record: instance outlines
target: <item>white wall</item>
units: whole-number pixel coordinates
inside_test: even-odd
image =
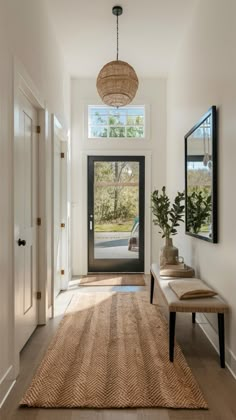
[[[14,363],[13,356],[14,352],[13,329],[14,314],[13,273],[13,149],[13,96],[14,62],[14,56],[21,62],[37,88],[41,96],[47,103],[49,115],[54,112],[63,123],[69,125],[70,103],[70,80],[64,64],[63,58],[51,29],[42,1],[30,0],[10,0],[4,1],[0,0],[0,195],[1,199],[0,210],[0,281],[1,285],[0,304],[0,404],[14,378]],[[50,215],[50,194],[48,194],[48,210]],[[48,158],[50,163],[50,139],[49,137]],[[50,264],[48,275],[50,276]]]
[[[179,247],[187,262],[195,267],[199,276],[215,288],[223,296],[230,306],[231,310],[226,323],[227,353],[226,359],[236,374],[236,303],[235,299],[236,247],[236,221],[235,217],[236,197],[234,184],[236,173],[235,157],[236,153],[236,57],[235,50],[236,28],[235,24],[236,8],[236,0],[199,0],[194,16],[179,52],[168,81],[167,134],[167,184],[171,193],[184,189],[184,136],[188,131],[207,110],[212,105],[217,105],[219,113],[219,146],[218,150],[219,162],[219,244],[213,244],[197,239],[185,236],[183,230],[181,235],[177,235],[175,242]],[[211,324],[204,327],[207,333],[213,341],[217,338],[215,332],[217,328],[214,316],[208,318]]]
[[[88,104],[94,105],[102,103],[96,91],[96,79],[74,79],[71,86],[72,104],[71,110],[72,114],[72,269],[73,275],[86,274],[87,260],[86,246],[87,228],[86,220],[87,216],[85,209],[86,207],[86,192],[87,188],[86,181],[86,166],[84,163],[86,153],[95,154],[97,152],[107,154],[136,154],[144,152],[151,155],[152,165],[152,169],[148,187],[151,189],[162,187],[165,183],[166,165],[165,166],[166,156],[166,83],[165,79],[150,79],[140,80],[140,85],[135,99],[131,104],[144,104],[148,106],[149,120],[149,138],[146,140],[134,140],[129,141],[116,139],[110,140],[87,140],[84,130],[84,113]],[[159,253],[159,247],[160,239],[155,228],[155,232],[152,236],[152,259],[157,261]],[[150,197],[147,197],[145,208],[146,214],[150,213]],[[146,226],[147,231],[152,226]],[[149,261],[147,265],[147,270],[149,270]],[[149,225],[151,225],[150,220],[149,216]],[[146,239],[149,241],[150,237]]]

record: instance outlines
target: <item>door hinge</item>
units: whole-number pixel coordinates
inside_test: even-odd
[[[38,291],[36,295],[37,299],[37,300],[41,300],[42,294],[41,296],[41,291]]]
[[[63,268],[61,271],[61,275],[64,275],[65,272]]]
[[[65,223],[61,223],[61,228],[65,228]]]
[[[37,226],[41,226],[41,218],[37,218]]]
[[[36,127],[36,133],[40,134],[41,132],[41,128],[38,124]]]
[[[60,156],[62,159],[65,157],[65,153],[63,152],[62,153],[61,151]]]

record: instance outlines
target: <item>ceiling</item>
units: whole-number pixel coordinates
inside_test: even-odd
[[[117,5],[123,6],[123,14],[119,19],[119,43],[120,59],[129,62],[135,69],[139,77],[154,77],[167,75],[177,48],[185,32],[186,27],[192,15],[197,0],[122,0],[117,2],[113,0],[45,0],[49,16],[58,40],[61,45],[72,77],[96,77],[102,66],[116,58],[116,18],[112,13],[112,6]]]

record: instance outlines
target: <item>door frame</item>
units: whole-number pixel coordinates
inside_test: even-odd
[[[136,155],[132,156],[120,155],[122,156],[106,155],[100,156],[88,156],[88,214],[93,214],[92,219],[93,228],[91,231],[90,227],[91,219],[88,223],[88,273],[101,272],[118,272],[133,273],[144,272],[144,255],[145,249],[144,245],[145,219],[145,157]],[[124,259],[95,259],[94,253],[95,252],[94,208],[94,179],[95,167],[94,162],[112,162],[131,162],[129,161],[139,163],[139,185],[138,189],[139,193],[139,208],[138,212],[139,218],[139,225],[142,229],[139,229],[139,255],[138,259],[131,258],[132,253],[130,254],[130,258]]]
[[[79,158],[80,178],[84,181],[79,183],[81,187],[81,197],[79,210],[76,214],[77,220],[72,221],[73,225],[76,224],[76,232],[73,233],[78,238],[77,245],[77,250],[79,258],[81,270],[80,274],[87,275],[88,271],[88,236],[87,232],[88,220],[88,156],[144,156],[145,158],[145,209],[144,226],[145,224],[144,241],[145,252],[144,257],[144,271],[147,275],[150,271],[152,230],[151,229],[151,209],[149,203],[150,203],[152,174],[152,152],[145,150],[122,150],[124,151],[111,150],[107,151],[103,150],[88,150],[81,153]]]
[[[61,155],[60,164],[60,197],[61,219],[61,223],[65,224],[61,228],[61,267],[64,271],[63,276],[61,273],[60,284],[61,290],[67,290],[70,278],[69,255],[69,232],[70,218],[68,206],[69,198],[68,174],[69,172],[69,139],[64,128],[55,114],[52,114],[51,119],[52,147],[52,198],[53,196],[52,205],[52,291],[51,289],[52,297],[52,317],[54,316],[55,302],[54,290],[55,282],[54,283],[55,275],[55,266],[56,262],[54,258],[54,209],[55,205],[54,198],[55,191],[54,190],[54,175],[55,153],[54,144],[55,146],[55,134],[60,138],[60,151]]]
[[[14,57],[14,80],[13,103],[14,107],[13,122],[13,148],[12,152],[13,166],[13,176],[12,180],[13,186],[13,204],[15,193],[15,179],[16,175],[15,166],[15,140],[18,134],[18,127],[19,111],[18,107],[19,99],[19,94],[23,94],[31,104],[38,111],[38,124],[40,127],[40,133],[38,133],[38,148],[37,157],[39,162],[37,175],[38,191],[38,218],[40,218],[38,229],[37,246],[38,250],[38,270],[37,275],[38,289],[41,293],[41,298],[38,302],[38,325],[45,325],[49,317],[48,304],[48,291],[47,284],[48,280],[47,269],[48,264],[47,253],[47,240],[48,224],[46,206],[46,182],[48,174],[50,170],[46,163],[46,155],[49,139],[48,135],[47,118],[48,114],[46,104],[42,99],[37,89],[21,63]],[[19,355],[16,343],[16,328],[15,309],[14,312],[14,363],[15,378],[19,372]],[[15,233],[15,205],[14,203],[12,216],[13,220],[13,236],[12,240],[13,256],[15,255],[16,240]],[[13,257],[13,280],[14,308],[15,306],[17,297],[15,293],[16,289],[16,281],[14,259]]]

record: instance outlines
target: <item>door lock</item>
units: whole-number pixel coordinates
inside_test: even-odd
[[[18,239],[18,240],[17,244],[18,242],[18,246],[25,246],[26,244],[26,240]]]

